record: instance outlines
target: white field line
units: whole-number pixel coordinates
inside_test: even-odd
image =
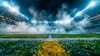
[[[0,40],[45,40],[43,41],[48,40],[100,40],[100,38],[0,38]]]

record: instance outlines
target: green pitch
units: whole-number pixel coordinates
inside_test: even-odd
[[[48,38],[49,34],[2,34],[1,36],[0,34],[0,38]],[[100,34],[52,34],[52,37],[55,38],[99,38],[100,36]]]

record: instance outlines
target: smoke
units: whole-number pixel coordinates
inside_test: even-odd
[[[84,17],[84,19],[78,22],[74,22],[72,19],[74,18],[72,17],[71,17],[70,13],[68,13],[67,9],[69,8],[63,4],[61,9],[58,9],[58,13],[56,15],[57,20],[54,21],[53,24],[55,25],[55,27],[49,26],[48,22],[49,23],[52,23],[52,22],[47,21],[47,17],[46,19],[43,15],[44,15],[48,14],[44,11],[42,14],[42,12],[38,12],[32,8],[29,8],[29,12],[31,13],[33,17],[32,16],[31,21],[33,24],[32,25],[25,22],[17,22],[16,25],[12,25],[3,23],[2,22],[0,26],[2,27],[0,27],[1,31],[0,29],[1,32],[5,32],[13,34],[37,34],[52,33],[52,34],[59,33],[57,34],[61,33],[61,34],[65,33],[70,34],[85,33],[87,31],[83,28],[89,25],[86,25],[90,23],[89,22],[87,19],[88,19],[88,16]],[[39,16],[40,14],[42,18],[43,17],[45,18],[43,18],[39,21],[41,21],[40,24],[38,20],[40,16]],[[53,16],[49,17],[52,18],[52,17]]]
[[[58,10],[57,16],[58,20],[55,21],[56,25],[56,26],[60,27],[64,27],[63,28],[65,31],[62,31],[68,34],[73,34],[86,33],[86,29],[85,31],[84,27],[87,27],[89,23],[88,18],[90,17],[87,15],[83,17],[83,20],[81,20],[78,22],[73,21],[73,17],[71,17],[70,13],[68,14],[67,8],[68,10],[67,6],[66,6],[63,4],[61,9]],[[76,11],[74,10],[73,12],[73,9],[71,13],[74,13]],[[67,29],[68,31],[65,30]],[[58,29],[57,28],[57,30],[58,30]]]
[[[18,22],[17,25],[11,25],[5,24],[7,26],[3,26],[5,27],[2,26],[2,28],[0,29],[4,32],[12,33],[17,34],[30,34],[35,33],[33,34],[39,33],[43,33],[48,32],[46,30],[46,26],[44,25],[32,26],[24,22]],[[3,23],[2,25],[5,25]]]
[[[59,33],[57,32],[61,33],[65,33],[65,29],[63,28],[58,28],[54,29],[47,25],[42,24],[34,26],[31,25],[24,22],[18,22],[17,25],[10,25],[3,23],[2,22],[2,26],[0,28],[1,30],[0,31],[4,33],[13,34],[39,34],[52,33]],[[3,26],[4,25],[6,26]]]
[[[62,26],[60,25],[67,27],[68,28],[72,26],[71,24],[72,20],[72,18],[68,13],[67,15],[67,11],[64,11],[66,7],[65,6],[65,5],[62,6],[65,7],[60,9],[62,10],[58,10],[57,16],[57,20],[55,21],[56,25]]]

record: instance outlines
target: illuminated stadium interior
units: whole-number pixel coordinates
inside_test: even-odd
[[[100,32],[99,27],[100,29],[100,6],[99,8],[100,3],[98,1],[100,0],[88,0],[84,1],[78,0],[77,1],[76,3],[75,1],[77,0],[72,0],[75,2],[71,2],[70,0],[66,1],[68,0],[58,0],[61,2],[57,2],[57,0],[54,1],[52,0],[47,1],[43,0],[37,0],[39,1],[35,0],[34,1],[32,0],[28,1],[28,0],[25,1],[21,0],[22,1],[14,0],[0,0],[0,24],[1,28],[0,29],[2,29],[4,30],[0,30],[1,31],[0,33],[6,33],[4,32],[12,33],[10,32],[20,33],[18,32],[23,33],[24,31],[26,32],[33,33],[31,34],[38,33],[45,33],[56,34],[54,33],[65,34],[82,33],[98,33]],[[22,30],[20,29],[19,31],[19,28],[23,28]],[[55,5],[53,4],[51,3],[55,3]],[[28,29],[29,29],[31,30],[26,30]],[[10,28],[8,27],[11,26]],[[14,30],[9,30],[12,29]],[[3,28],[7,28],[5,29]],[[24,28],[25,30],[23,30]]]

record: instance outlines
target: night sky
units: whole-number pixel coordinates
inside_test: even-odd
[[[37,12],[40,12],[43,11],[43,10],[46,11],[46,13],[47,15],[53,15],[55,17],[58,11],[58,9],[61,9],[62,5],[63,4],[67,6],[67,9],[66,9],[68,13],[71,13],[74,9],[77,9],[76,12],[79,11],[85,8],[87,5],[91,0],[7,0],[7,1],[10,1],[10,2],[13,1],[16,4],[20,6],[20,11],[29,17],[32,17],[32,15],[30,14],[29,9],[27,9],[31,7],[31,8],[34,8],[34,10],[36,10]],[[91,15],[93,14],[94,16],[95,14],[99,14],[100,13],[100,11],[99,11],[100,7],[98,7],[96,9],[93,9],[93,12],[95,12],[95,13],[92,13],[92,12],[87,12],[90,13]],[[99,0],[97,0],[97,3]],[[98,4],[97,6],[99,6]],[[48,21],[49,19],[47,19]],[[95,1],[96,1],[96,0]],[[92,13],[92,14],[91,13]],[[53,19],[52,20],[53,20]],[[55,20],[55,19],[54,20]]]
[[[66,9],[68,13],[71,13],[72,11],[73,10],[77,8],[77,11],[76,12],[81,10],[86,7],[87,5],[91,0],[16,0],[16,1],[14,0],[16,3],[20,5],[21,8],[21,12],[29,16],[28,17],[31,17],[31,14],[29,12],[28,8],[30,8],[31,7],[34,8],[35,10],[39,12],[43,10],[46,11],[47,15],[53,15],[54,17],[56,16],[57,12],[58,9],[61,9],[62,6],[62,4],[65,4],[67,6],[67,9]],[[99,11],[100,7],[95,9],[92,9],[93,12],[96,12],[93,14],[92,12],[87,12],[91,14],[90,16],[93,16],[100,13],[100,11]],[[55,19],[52,19],[52,20],[55,20]],[[49,20],[48,18],[47,20]],[[98,6],[98,5],[97,5]],[[92,13],[92,14],[91,13]]]
[[[74,9],[75,8],[79,8],[79,10],[83,9],[85,6],[86,8],[86,6],[89,2],[91,0],[17,0],[17,3],[19,3],[23,11],[23,8],[25,12],[26,10],[28,12],[27,8],[32,7],[36,9],[38,11],[45,10],[47,13],[52,14],[56,14],[57,13],[57,9],[60,9],[62,5],[62,4],[66,4],[68,7],[69,12],[70,11]]]
[[[69,19],[70,21],[71,19],[72,18],[79,12],[83,10],[88,6],[91,1],[96,1],[96,3],[95,7],[91,8],[87,8],[89,9],[82,13],[84,14],[80,15],[82,16],[76,17],[75,18],[71,23],[71,27],[70,27],[67,28],[65,27],[69,25],[64,26],[65,25],[61,26],[59,26],[63,28],[63,26],[65,30],[67,31],[68,30],[69,32],[69,28],[72,30],[75,26],[77,29],[76,25],[77,26],[76,24],[78,23],[89,16],[89,18],[91,18],[100,14],[100,9],[99,4],[100,6],[100,0],[0,0],[0,16],[4,16],[6,18],[10,18],[13,20],[10,23],[10,24],[14,24],[16,25],[15,21],[16,22],[23,22],[23,21],[27,23],[34,25],[35,24],[32,24],[32,20],[37,20],[37,22],[42,21],[46,21],[50,22],[48,24],[49,27],[53,27],[51,26],[55,27],[59,25],[59,23],[57,24],[54,23],[57,21],[59,21],[59,19],[62,20],[63,20],[63,17],[61,17],[61,18],[59,17],[58,19],[57,15],[58,16],[60,15],[57,14],[61,13],[60,16],[61,16],[64,15],[65,12],[65,15],[64,17],[66,17],[66,18],[67,20],[68,18],[67,23]],[[22,14],[21,16],[17,15],[14,15],[17,13],[12,14],[14,13],[10,13],[8,9],[3,7],[2,5],[2,1],[6,1],[10,3],[15,5],[18,6],[19,10],[20,13],[18,14]],[[100,16],[99,18],[95,18],[98,20],[92,19],[94,20],[91,20],[90,24],[86,27],[83,29],[92,29],[96,28],[97,31],[100,31],[100,30],[98,30],[100,27],[99,28],[100,22]],[[0,23],[5,22],[5,23],[9,23],[9,20],[8,21],[0,19]],[[35,19],[33,15],[37,16],[35,17]],[[70,16],[68,17],[67,18],[66,16]],[[34,14],[37,13],[36,15]],[[37,25],[38,27],[38,24]]]

